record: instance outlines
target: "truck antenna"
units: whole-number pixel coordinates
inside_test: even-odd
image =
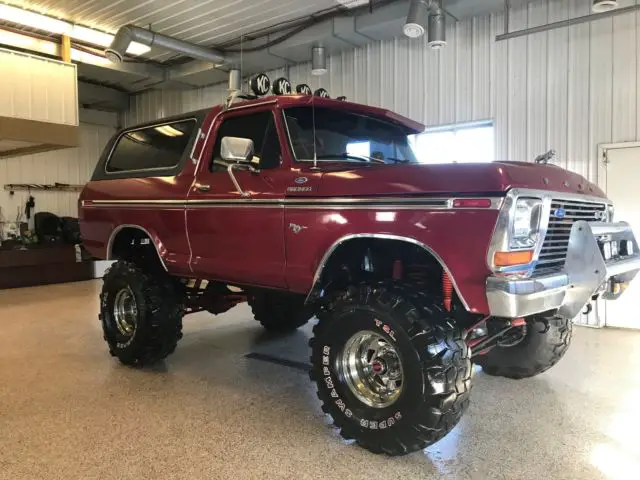
[[[314,156],[313,161],[314,159],[313,169],[317,169],[317,158],[316,135],[315,112],[315,98],[312,97],[312,121],[313,143],[313,152]]]

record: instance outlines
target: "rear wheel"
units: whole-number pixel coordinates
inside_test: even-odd
[[[562,317],[552,317],[548,318],[538,317],[528,321],[519,339],[517,336],[506,339],[487,353],[474,358],[474,362],[482,366],[484,372],[490,375],[518,379],[531,377],[544,372],[556,364],[564,355],[569,347],[572,335],[572,321]]]
[[[311,311],[305,304],[305,296],[273,291],[267,292],[259,292],[249,297],[248,302],[251,308],[255,318],[266,330],[281,333],[291,332],[304,325],[308,322],[312,315]]]
[[[393,282],[382,282],[377,284],[354,286],[337,296],[314,329],[314,337],[311,341],[311,378],[316,382],[323,411],[331,416],[344,439],[355,439],[358,444],[372,452],[400,455],[422,449],[440,439],[453,429],[468,406],[472,371],[469,348],[463,340],[461,332],[441,309],[440,302],[423,293],[414,291],[410,285]]]
[[[127,365],[142,366],[154,363],[166,357],[174,351],[178,341],[182,336],[182,326],[183,308],[169,278],[161,278],[145,272],[141,267],[126,261],[118,261],[106,272],[100,299],[100,319],[105,337],[111,354]]]

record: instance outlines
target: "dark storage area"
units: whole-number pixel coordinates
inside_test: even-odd
[[[0,250],[0,289],[71,282],[87,280],[92,278],[92,261],[76,261],[76,248],[72,245],[42,246],[35,245],[22,249]]]

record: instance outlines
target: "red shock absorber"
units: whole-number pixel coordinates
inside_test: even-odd
[[[443,300],[443,304],[446,311],[451,311],[452,301],[453,285],[450,277],[447,272],[443,269],[442,280]]]

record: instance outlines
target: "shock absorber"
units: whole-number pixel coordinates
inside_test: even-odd
[[[442,279],[443,303],[445,310],[451,312],[452,301],[453,285],[450,277],[447,272],[443,268]]]

